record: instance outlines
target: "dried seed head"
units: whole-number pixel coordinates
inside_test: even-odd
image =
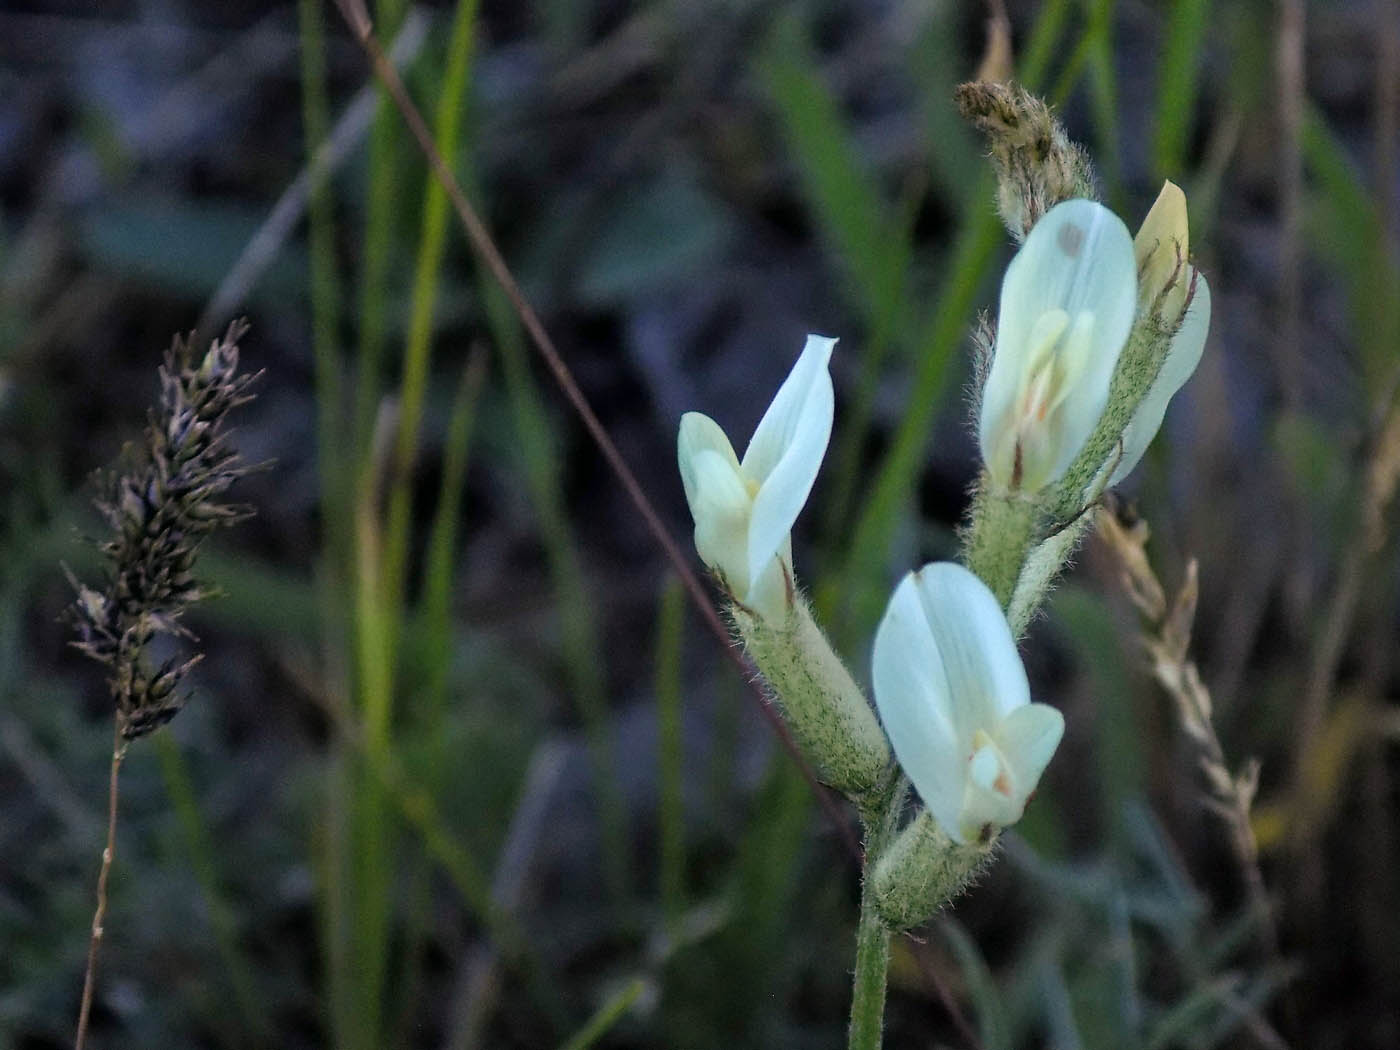
[[[1070,140],[1063,127],[1054,119],[1046,103],[1017,84],[977,81],[960,84],[954,95],[962,116],[986,135],[998,180],[998,206],[1005,225],[1019,244],[1037,221],[1056,204],[1074,198],[1096,198],[1092,168],[1085,151]]]
[[[189,606],[211,594],[191,575],[199,545],[212,530],[247,518],[249,508],[217,501],[234,482],[251,470],[228,444],[223,426],[228,411],[250,400],[248,389],[257,376],[238,375],[238,343],[248,326],[240,319],[195,363],[189,340],[176,336],[160,370],[161,396],[150,414],[142,444],[126,448],[120,468],[99,479],[107,494],[95,503],[113,534],[98,547],[108,561],[107,586],[99,593],[68,576],[79,596],[66,613],[77,634],[73,646],[105,665],[123,736],[130,740],[155,730],[173,718],[186,701],[178,686],[201,657],[169,660],[152,670],[146,648],[157,634],[193,639],[178,621]]]

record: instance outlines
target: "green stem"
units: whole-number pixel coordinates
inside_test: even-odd
[[[967,535],[964,562],[990,589],[1005,610],[1010,604],[1023,568],[1034,543],[1036,508],[1030,501],[1014,496],[992,495],[983,490],[977,494]]]
[[[882,1040],[887,974],[890,957],[890,932],[879,916],[873,900],[873,871],[868,858],[862,889],[861,913],[857,933],[857,947],[848,1043],[849,1050],[879,1050]]]

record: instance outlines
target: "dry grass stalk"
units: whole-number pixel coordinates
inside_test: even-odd
[[[1125,524],[1111,508],[1097,510],[1098,535],[1119,562],[1121,584],[1146,622],[1142,640],[1149,656],[1152,674],[1173,702],[1180,725],[1197,750],[1198,760],[1208,791],[1202,801],[1224,821],[1248,896],[1250,907],[1258,919],[1269,955],[1277,954],[1269,903],[1258,862],[1258,850],[1249,815],[1258,786],[1259,762],[1247,760],[1237,774],[1230,771],[1213,724],[1213,700],[1188,652],[1198,597],[1198,567],[1195,558],[1189,561],[1181,588],[1170,603],[1144,549],[1150,533],[1145,519]]]

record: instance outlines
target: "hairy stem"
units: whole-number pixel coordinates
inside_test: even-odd
[[[117,715],[114,720],[113,756],[110,769],[107,837],[97,884],[96,899],[75,1043],[75,1050],[84,1048],[94,994],[96,967],[100,944],[103,938],[107,896],[107,885],[114,854],[118,803],[118,782],[120,767],[125,754],[126,744],[121,735],[122,716]]]
[[[890,932],[881,919],[874,905],[871,872],[868,866],[863,882],[861,910],[857,933],[857,946],[848,1042],[849,1050],[879,1050],[882,1038],[887,975],[890,956]]]
[[[1034,503],[1014,495],[1002,496],[984,490],[975,497],[971,520],[965,540],[964,563],[989,587],[1004,610],[1010,605],[1023,568],[1033,546],[1036,521],[1036,508]]]

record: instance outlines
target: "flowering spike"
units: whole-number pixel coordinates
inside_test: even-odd
[[[702,560],[720,576],[735,598],[761,616],[780,620],[787,608],[791,574],[790,531],[814,484],[831,433],[835,399],[827,363],[837,340],[810,334],[803,351],[760,422],[741,462],[720,426],[702,413],[686,413],[682,418],[678,441],[679,469],[695,525],[695,544]]]
[[[1009,266],[1003,282],[994,355],[984,390],[979,430],[980,443],[990,482],[996,491],[1034,493],[1059,479],[1087,441],[1104,410],[1115,365],[1132,326],[1137,292],[1132,242],[1122,222],[1103,206],[1088,200],[1070,200],[1053,207],[1035,227]]]
[[[991,592],[971,571],[952,563],[935,563],[905,577],[897,587],[875,637],[873,663],[875,700],[896,756],[939,826],[956,843],[975,841],[1018,820],[1063,734],[1063,718],[1055,708],[1030,701],[1026,675],[1003,612]]]

